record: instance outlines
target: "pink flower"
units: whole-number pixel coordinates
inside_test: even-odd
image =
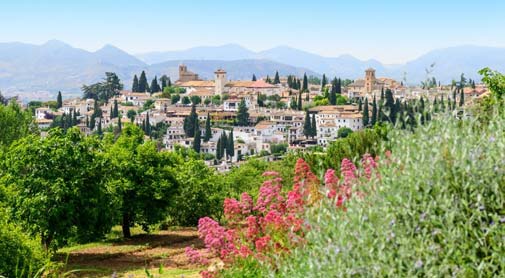
[[[243,194],[242,192],[240,204],[241,212],[243,215],[247,215],[248,214],[252,211],[253,207],[253,200],[251,196],[248,193],[244,192]]]
[[[259,231],[258,222],[257,217],[251,215],[246,218],[247,226],[247,237],[252,238],[256,237]]]
[[[267,235],[267,236],[262,237],[256,240],[255,245],[257,251],[262,252],[266,249],[268,244],[270,240],[270,236]]]
[[[374,169],[377,168],[377,164],[375,160],[368,154],[365,154],[362,159],[361,162],[363,168],[365,173],[366,178],[369,179],[371,178],[371,175]]]
[[[279,173],[275,171],[267,171],[263,173],[262,176],[269,176],[278,177],[279,175]]]
[[[185,253],[188,258],[190,263],[195,264],[200,264],[204,265],[208,264],[208,260],[204,257],[201,255],[199,251],[194,249],[191,247],[186,247],[185,249]]]
[[[230,198],[226,198],[223,205],[224,207],[224,213],[227,218],[231,219],[235,218],[239,215],[240,215],[242,211],[241,204],[236,199]]]
[[[344,184],[349,184],[354,180],[356,179],[356,166],[348,159],[344,158],[342,161],[341,166],[341,172],[344,178]]]

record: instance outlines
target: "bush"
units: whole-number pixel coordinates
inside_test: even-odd
[[[314,228],[306,235],[308,244],[293,251],[291,255],[278,264],[279,268],[271,271],[271,276],[282,277],[322,277],[349,276],[364,277],[500,277],[505,271],[504,246],[505,230],[505,161],[503,155],[505,151],[505,118],[496,116],[486,126],[474,119],[458,120],[451,118],[434,121],[417,129],[416,133],[393,131],[390,137],[393,146],[390,165],[380,168],[381,179],[371,184],[376,190],[368,193],[365,199],[352,199],[344,212],[335,213],[327,202],[311,210],[309,221]]]
[[[42,249],[40,243],[30,238],[17,227],[12,224],[7,223],[7,221],[0,216],[0,276],[11,277],[32,277],[46,262],[46,258],[45,253]]]

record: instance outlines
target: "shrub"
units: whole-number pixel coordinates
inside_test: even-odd
[[[321,277],[350,276],[363,277],[495,277],[503,275],[505,268],[505,209],[505,161],[503,155],[505,151],[505,119],[496,116],[486,126],[474,119],[456,120],[451,117],[433,121],[417,129],[416,133],[393,131],[390,137],[393,146],[390,165],[380,168],[380,180],[375,178],[371,185],[377,190],[369,193],[365,199],[354,198],[347,204],[347,212],[335,212],[327,201],[311,210],[309,220],[313,228],[306,237],[308,244],[294,250],[289,257],[282,258],[277,269],[270,268],[270,276],[283,277]]]
[[[0,276],[21,278],[22,277],[32,277],[46,262],[46,256],[39,242],[30,238],[14,225],[8,223],[0,214]]]

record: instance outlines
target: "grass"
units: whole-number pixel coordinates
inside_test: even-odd
[[[188,245],[197,248],[203,248],[203,245],[198,238],[196,228],[179,228],[166,231],[156,231],[148,234],[137,228],[132,229],[132,239],[122,239],[119,227],[114,227],[110,234],[102,241],[66,247],[58,250],[55,259],[66,264],[65,271],[84,270],[75,273],[75,277],[110,277],[114,274],[118,277],[148,277],[146,270],[155,277],[198,277],[202,268],[197,265],[190,264],[185,255],[184,250]],[[163,271],[160,273],[160,265]]]

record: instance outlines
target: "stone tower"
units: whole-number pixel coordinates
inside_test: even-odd
[[[219,69],[214,72],[215,74],[215,94],[222,95],[224,91],[224,89],[226,82],[226,71],[222,70],[223,69]]]
[[[376,83],[375,71],[376,70],[372,68],[368,68],[365,72],[365,91],[366,93],[370,93],[373,91],[375,83]]]

